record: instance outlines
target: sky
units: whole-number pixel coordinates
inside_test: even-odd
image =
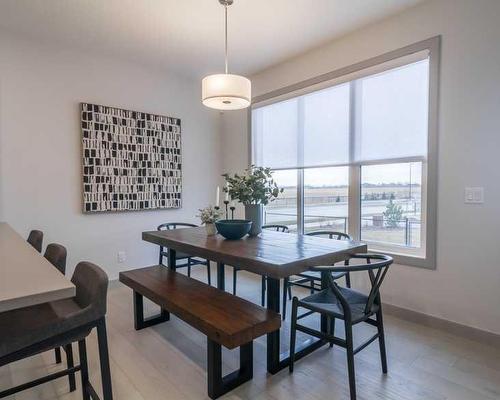
[[[421,184],[422,166],[420,162],[404,163],[378,165],[362,166],[362,183],[374,184],[391,183],[395,183],[410,184]],[[304,184],[307,186],[325,187],[332,186],[347,186],[349,178],[348,175],[349,167],[326,167],[324,168],[313,168],[304,170]],[[274,172],[274,177],[279,186],[285,187],[296,186],[297,182],[297,170],[280,170]]]

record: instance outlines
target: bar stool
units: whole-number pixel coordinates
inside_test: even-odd
[[[86,338],[93,328],[97,328],[97,333],[103,394],[103,400],[112,400],[112,391],[108,349],[105,319],[108,278],[105,272],[97,266],[89,262],[79,262],[71,279],[76,288],[76,296],[72,298],[9,311],[0,314],[0,366],[44,352],[59,347],[63,347],[73,342],[78,342],[80,360],[80,364],[0,392],[0,398],[6,397],[19,392],[64,376],[68,376],[78,371],[81,371],[82,393],[84,400],[100,400],[89,380],[86,346]]]
[[[66,264],[67,252],[65,247],[59,244],[52,243],[47,246],[45,251],[44,256],[58,271],[65,275],[66,268]],[[69,344],[64,347],[68,369],[74,367],[73,351],[72,344]],[[76,390],[75,373],[68,375],[70,391]],[[57,364],[61,364],[61,348],[57,346],[54,350],[55,354],[55,360]]]

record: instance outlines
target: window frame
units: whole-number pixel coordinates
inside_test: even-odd
[[[421,240],[422,246],[425,250],[425,256],[408,254],[408,250],[403,254],[397,251],[398,245],[383,246],[377,243],[377,249],[369,249],[374,252],[381,252],[392,255],[396,263],[406,265],[432,269],[436,268],[437,215],[438,133],[438,114],[440,58],[441,36],[436,36],[419,42],[319,76],[254,97],[251,103],[260,105],[274,103],[309,92],[355,79],[348,76],[364,70],[377,69],[381,66],[424,51],[428,51],[429,69],[428,125],[427,157],[411,157],[354,163],[349,166],[348,208],[349,206],[348,232],[354,239],[359,240],[361,232],[361,166],[366,165],[378,165],[392,163],[417,161],[422,162],[422,200],[421,211],[422,225]],[[304,171],[305,167],[297,169],[297,217],[298,231],[303,233],[304,225]],[[254,106],[247,109],[248,139],[248,160],[251,165],[253,152],[252,135],[252,111]],[[355,137],[352,133],[355,121],[354,107],[351,107],[350,120],[350,141]],[[389,66],[374,73],[394,68]],[[350,90],[355,90],[353,83]],[[356,96],[351,96],[352,102]],[[367,241],[367,245],[373,244]]]

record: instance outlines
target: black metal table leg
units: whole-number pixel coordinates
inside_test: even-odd
[[[207,368],[208,394],[211,399],[215,399],[221,396],[253,378],[253,343],[252,341],[240,347],[240,368],[232,372],[225,376],[222,376],[222,352],[221,345],[207,338]]]
[[[170,318],[170,314],[165,310],[161,308],[160,314],[149,318],[144,318],[143,296],[137,292],[133,291],[134,303],[134,324],[135,330],[140,330],[164,322],[168,321]]]
[[[290,359],[288,351],[281,355],[280,348],[280,330],[267,334],[267,369],[270,374],[275,374],[281,370],[288,367]],[[267,277],[267,308],[278,313],[280,312],[280,284],[279,280]],[[296,346],[295,357],[295,361],[307,355],[328,343],[327,341],[320,339],[309,339]],[[328,330],[327,321],[321,320],[322,331],[324,326],[324,333]]]
[[[221,290],[225,290],[225,265],[222,263],[218,262],[217,265],[217,288]]]
[[[280,369],[280,330],[278,330],[267,334],[267,369],[269,373],[273,374],[277,373]],[[277,313],[280,313],[280,284],[279,280],[273,278],[267,277],[267,308]]]

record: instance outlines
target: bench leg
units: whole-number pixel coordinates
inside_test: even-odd
[[[253,378],[253,341],[250,342],[240,347],[240,369],[222,377],[222,352],[221,345],[207,338],[207,351],[208,355],[207,360],[208,390],[208,394],[211,399],[215,399],[221,396]]]
[[[143,296],[140,294],[134,291],[133,295],[134,299],[134,324],[135,330],[139,330],[161,323],[170,320],[170,315],[167,311],[162,309],[159,315],[144,319]]]

